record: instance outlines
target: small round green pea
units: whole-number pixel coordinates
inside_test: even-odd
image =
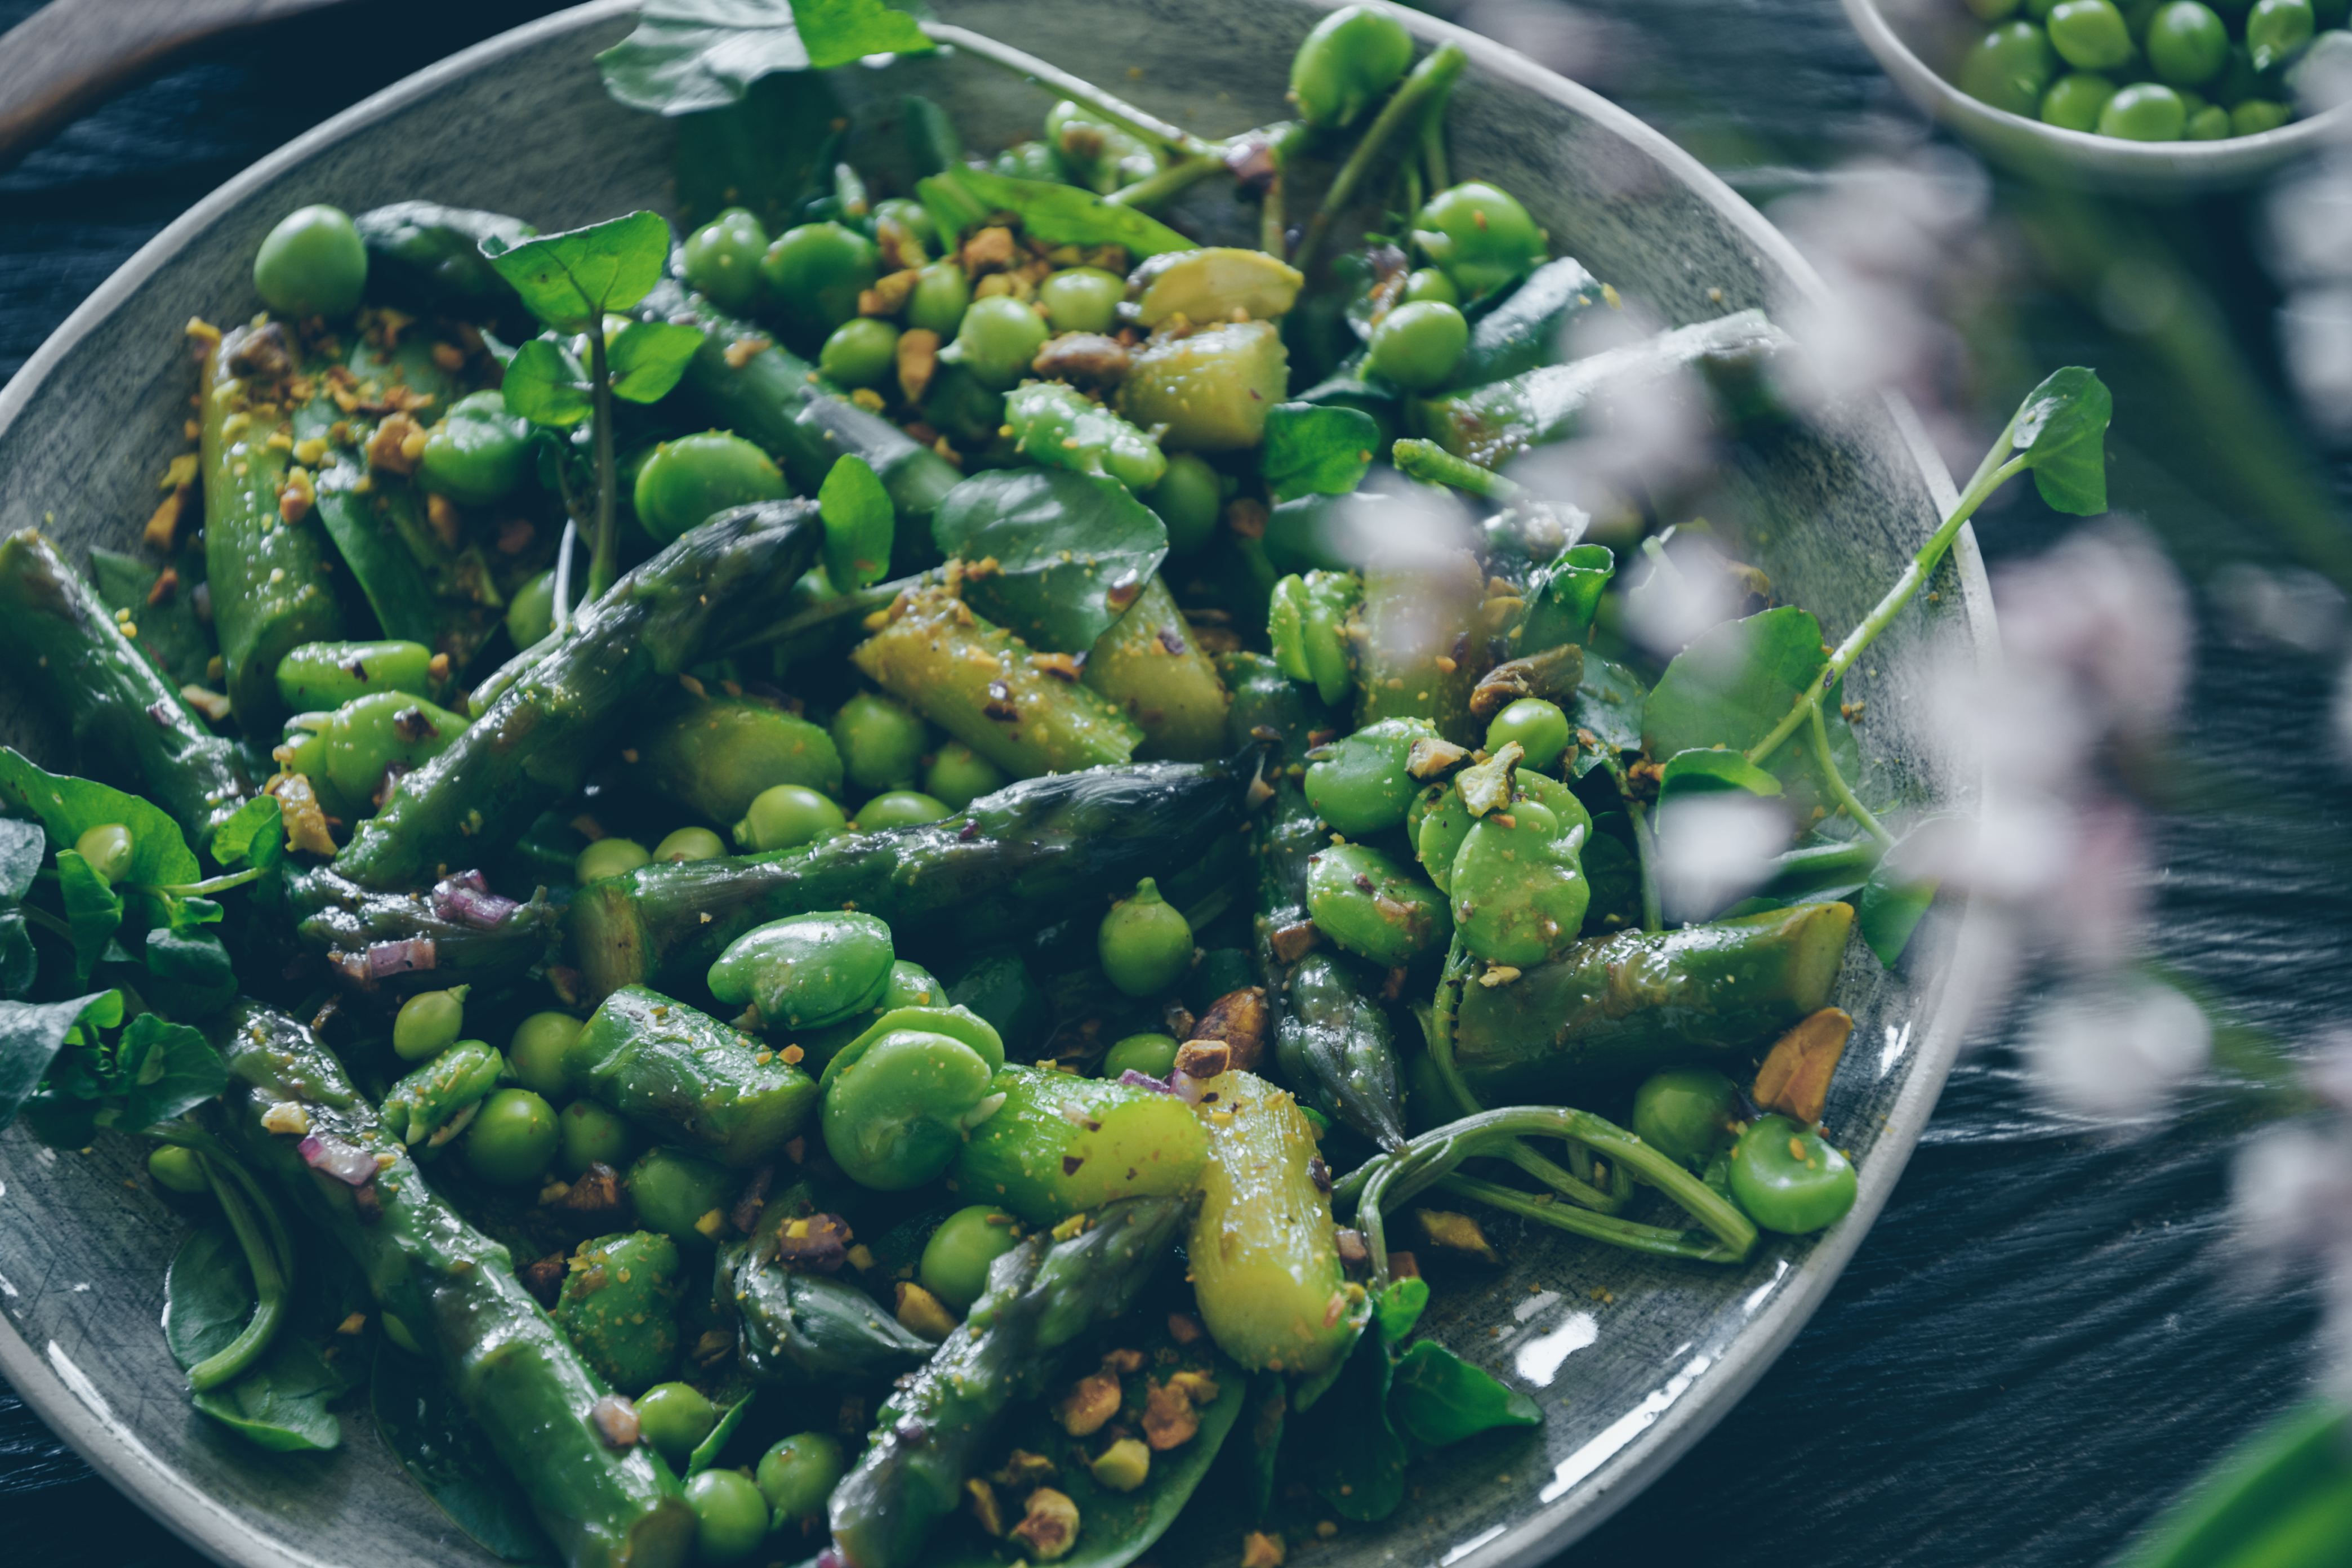
[[[756,1553],[766,1537],[770,1517],[768,1503],[755,1482],[737,1471],[711,1468],[698,1473],[687,1483],[686,1496],[697,1517],[696,1547],[699,1563],[716,1564],[738,1562]]]
[[[2067,74],[2052,84],[2042,101],[2039,117],[2044,123],[2087,133],[2095,130],[2099,113],[2118,89],[2106,78],[2090,73],[2075,72]]]
[[[721,858],[726,852],[724,843],[714,831],[699,826],[688,826],[675,830],[665,837],[655,847],[652,858],[656,862],[691,861]]]
[[[640,1225],[707,1256],[711,1238],[698,1229],[698,1222],[728,1203],[737,1184],[722,1166],[677,1149],[658,1146],[639,1156],[626,1173],[625,1183]]]
[[[1099,268],[1082,267],[1061,269],[1052,274],[1038,287],[1038,302],[1045,307],[1049,326],[1055,333],[1075,332],[1107,333],[1118,325],[1118,307],[1125,298],[1126,283],[1119,276]]]
[[[905,707],[872,692],[859,692],[849,699],[835,714],[830,731],[848,779],[866,791],[898,790],[912,784],[918,773],[927,738],[923,721]]]
[[[1567,752],[1572,735],[1567,714],[1556,704],[1542,698],[1521,698],[1506,706],[1490,722],[1485,742],[1488,752],[1498,751],[1506,743],[1516,742],[1523,748],[1525,765],[1540,772],[1550,772]]]
[[[194,1151],[175,1144],[163,1144],[152,1151],[146,1165],[152,1177],[160,1186],[188,1196],[208,1192],[210,1184],[199,1157]]]
[[[769,237],[755,215],[741,207],[731,207],[695,231],[685,243],[683,255],[687,284],[728,311],[739,313],[749,310],[758,298],[761,284],[760,263],[770,244]]]
[[[1431,197],[1416,217],[1412,237],[1423,255],[1446,274],[1465,299],[1476,299],[1517,280],[1530,272],[1546,258],[1546,238],[1524,206],[1512,195],[1486,182],[1467,182]]]
[[[756,1484],[777,1516],[789,1521],[814,1519],[824,1511],[833,1490],[846,1471],[840,1443],[829,1434],[811,1431],[782,1438],[767,1449],[756,1467]]]
[[[467,988],[462,987],[421,993],[405,999],[394,1018],[392,1042],[395,1052],[405,1062],[422,1062],[439,1056],[456,1043],[463,1033],[464,1000]]]
[[[641,843],[626,838],[608,837],[591,844],[575,858],[573,868],[575,881],[582,886],[610,877],[625,874],[649,863],[654,858]]]
[[[938,249],[939,238],[936,225],[919,201],[902,197],[887,199],[876,205],[872,214],[878,233],[883,223],[896,224],[928,253]]]
[[[1469,329],[1465,319],[1455,306],[1434,300],[1397,306],[1374,329],[1369,344],[1370,367],[1387,379],[1411,390],[1435,386],[1448,376],[1468,343]]]
[[[879,268],[878,253],[871,240],[839,223],[824,222],[798,226],[776,238],[761,259],[760,271],[772,300],[786,322],[805,337],[816,340],[857,315],[858,296],[876,283]]]
[[[1964,56],[1958,76],[1961,89],[1992,107],[2021,115],[2035,114],[2043,92],[2058,72],[2058,58],[2043,29],[2031,21],[2015,20],[1994,26]]]
[[[2289,59],[2313,37],[2316,24],[2309,0],[2257,0],[2246,18],[2244,37],[2253,66],[2260,72]]]
[[[638,471],[632,497],[638,520],[657,542],[667,543],[719,511],[746,503],[783,499],[790,491],[780,469],[764,451],[732,433],[715,431],[684,437],[657,446]]]
[[[467,1165],[476,1177],[491,1184],[517,1186],[533,1182],[543,1173],[557,1152],[561,1135],[556,1115],[547,1100],[527,1089],[504,1088],[485,1100],[465,1136]]]
[[[1033,307],[1005,294],[975,300],[963,314],[954,342],[941,356],[964,366],[978,381],[995,390],[1008,389],[1030,372],[1031,364],[1049,336],[1046,323]]]
[[[617,1169],[625,1166],[635,1152],[637,1140],[626,1121],[593,1100],[578,1100],[566,1106],[559,1117],[561,1136],[560,1164],[568,1175],[578,1178],[593,1164],[601,1163]]]
[[[2230,112],[2233,136],[2242,136],[2258,134],[2281,128],[2293,119],[2293,110],[2289,105],[2273,100],[2252,99],[2234,106]]]
[[[906,312],[909,327],[930,331],[945,338],[954,337],[971,302],[971,284],[959,265],[951,260],[943,260],[922,267],[908,301]]]
[[[1114,1044],[1106,1053],[1102,1066],[1102,1077],[1116,1079],[1130,1069],[1154,1079],[1166,1079],[1172,1070],[1181,1044],[1172,1037],[1165,1034],[1147,1033],[1126,1037]]]
[[[529,422],[509,413],[501,392],[488,389],[459,399],[429,434],[416,475],[426,489],[467,505],[489,505],[514,492],[530,475],[533,465]]]
[[[1009,781],[998,766],[961,742],[943,742],[923,773],[923,793],[945,805],[951,811],[961,811],[973,800],[1003,788]]]
[[[256,256],[253,271],[256,288],[272,310],[288,317],[338,316],[354,310],[361,301],[368,272],[368,255],[350,216],[335,206],[317,205],[300,208],[281,220],[264,239]]]
[[[1631,1128],[1640,1139],[1694,1172],[1702,1169],[1726,1137],[1737,1108],[1736,1088],[1726,1075],[1710,1068],[1674,1068],[1650,1076],[1636,1090]]]
[[[2154,82],[2140,82],[2121,89],[2101,111],[2097,130],[2102,135],[2145,142],[2162,142],[2180,139],[2186,121],[2186,107],[2174,89]]]
[[[2184,127],[2185,139],[2192,141],[2211,141],[2228,139],[2232,133],[2231,111],[2219,105],[2208,105],[2189,116]]]
[[[2052,10],[2047,25],[2051,44],[2062,58],[2075,68],[2094,71],[2112,69],[2127,62],[2135,52],[2128,28],[2113,0],[2063,0]]]
[[[1290,68],[1290,96],[1307,124],[1318,130],[1342,129],[1354,123],[1387,93],[1411,65],[1414,49],[1411,36],[1393,16],[1352,4],[1326,15],[1302,41]]]
[[[1068,169],[1060,153],[1049,143],[1037,140],[1025,140],[1007,147],[996,155],[992,165],[996,174],[1017,179],[1059,184],[1067,181]]]
[[[530,648],[553,632],[555,573],[551,567],[534,575],[511,595],[505,619],[506,627],[518,650]]]
[[[986,1291],[989,1270],[995,1259],[1016,1247],[1020,1235],[1013,1215],[987,1205],[971,1205],[951,1214],[930,1237],[922,1252],[917,1274],[919,1285],[961,1316]]]
[[[567,1055],[584,1028],[581,1020],[562,1012],[543,1011],[526,1017],[515,1029],[506,1055],[517,1080],[525,1088],[551,1100],[568,1097],[572,1088]]]
[[[1165,902],[1151,878],[1139,881],[1134,894],[1114,906],[1097,927],[1097,954],[1104,971],[1115,987],[1131,996],[1150,996],[1168,989],[1190,968],[1193,952],[1193,934],[1182,913]]]
[[[2177,88],[2200,86],[2217,77],[2228,63],[2230,40],[2226,26],[2213,10],[2195,0],[2175,0],[2158,10],[2151,18],[2144,44],[2149,66],[2159,80]]]
[[[121,824],[106,824],[89,828],[78,837],[74,847],[93,872],[110,886],[131,869],[136,840],[128,826]]]
[[[761,853],[800,847],[845,831],[846,820],[839,806],[821,793],[803,785],[780,784],[768,788],[753,799],[743,820],[733,830],[737,845],[749,852]]]
[[[648,1389],[635,1400],[641,1438],[659,1450],[675,1466],[681,1466],[715,1428],[720,1414],[709,1399],[689,1384],[669,1381]]]
[[[1159,482],[1141,496],[1147,506],[1160,518],[1168,531],[1170,552],[1181,555],[1202,549],[1215,538],[1223,506],[1222,481],[1216,470],[1195,453],[1181,451],[1169,454],[1167,469]]]
[[[862,833],[936,822],[954,814],[944,802],[914,790],[889,791],[873,797],[859,808],[855,826]]]
[[[838,326],[826,340],[818,357],[820,373],[840,385],[855,388],[879,386],[895,374],[898,331],[887,322],[872,317],[860,317]]]
[[[1734,1200],[1760,1227],[1783,1234],[1801,1235],[1818,1231],[1846,1215],[1856,1198],[1857,1182],[1852,1164],[1816,1133],[1801,1128],[1789,1117],[1775,1114],[1759,1118],[1739,1139],[1730,1163],[1729,1184]]]

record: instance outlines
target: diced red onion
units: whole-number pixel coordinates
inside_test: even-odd
[[[1122,1085],[1145,1089],[1166,1094],[1175,1094],[1179,1091],[1168,1081],[1143,1074],[1139,1069],[1130,1068],[1124,1070],[1118,1081]]]
[[[503,922],[519,906],[518,901],[491,893],[480,870],[471,870],[440,881],[433,888],[432,909],[436,918],[480,929],[490,929]]]
[[[372,944],[366,951],[368,977],[376,980],[408,973],[433,970],[437,963],[435,941],[430,936]]]
[[[363,1185],[375,1177],[379,1167],[374,1156],[366,1150],[333,1135],[313,1132],[303,1139],[297,1148],[307,1163],[355,1187]]]

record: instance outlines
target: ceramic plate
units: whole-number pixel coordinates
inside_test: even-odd
[[[1965,917],[1935,924],[1897,974],[1854,944],[1837,998],[1858,1020],[1826,1120],[1861,1166],[1860,1202],[1840,1226],[1801,1242],[1769,1237],[1740,1269],[1668,1265],[1490,1220],[1509,1266],[1441,1290],[1424,1330],[1534,1395],[1547,1416],[1540,1431],[1483,1437],[1418,1468],[1412,1502],[1384,1528],[1349,1530],[1316,1554],[1318,1563],[1517,1564],[1551,1555],[1664,1470],[1748,1389],[1813,1311],[1887,1197],[1931,1110],[1955,1049],[1973,942]],[[449,58],[340,115],[229,182],[159,235],[87,301],[0,394],[0,528],[45,527],[77,560],[91,543],[128,544],[152,505],[156,474],[175,451],[194,376],[180,330],[191,316],[236,321],[259,308],[248,278],[255,246],[282,213],[320,200],[352,210],[415,196],[522,215],[547,231],[670,202],[668,127],[606,100],[590,57],[629,28],[629,8],[615,2],[569,10]],[[266,1457],[192,1412],[158,1326],[163,1268],[183,1226],[134,1176],[140,1151],[112,1137],[88,1153],[52,1153],[17,1127],[0,1136],[0,1372],[70,1444],[140,1505],[219,1562],[259,1568],[490,1563],[396,1468],[362,1414],[331,1456]],[[1759,216],[1664,139],[1592,94],[1485,40],[1400,11],[1423,38],[1461,41],[1473,59],[1450,118],[1455,167],[1518,193],[1565,253],[1673,323],[1817,297],[1822,285]],[[1944,472],[1902,407],[1874,402],[1746,447],[1709,503],[1742,515],[1779,594],[1843,632],[1874,601],[1952,496]],[[1010,39],[1210,136],[1279,117],[1291,53],[1320,9],[1302,0],[938,0],[944,18]],[[1868,703],[1864,748],[1919,802],[1971,807],[1979,781],[1931,742],[1927,690],[1935,666],[1982,658],[1992,636],[1989,601],[1971,539],[1964,533],[1936,604],[1905,618],[1848,683]],[[977,62],[940,60],[917,67],[973,146],[1002,146],[1038,124],[1046,99]],[[1152,1553],[1162,1568],[1236,1561],[1234,1523],[1211,1507]],[[60,736],[0,689],[0,740],[62,765]],[[862,113],[887,113],[901,86],[853,69]]]

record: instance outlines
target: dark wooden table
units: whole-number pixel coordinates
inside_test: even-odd
[[[1884,1568],[1893,1564],[2071,1564],[2100,1562],[2238,1437],[2315,1389],[2317,1295],[2298,1273],[2255,1281],[2228,1244],[2231,1161],[2263,1120],[2242,1098],[2202,1085],[2172,1118],[2124,1130],[2089,1128],[2043,1110],[2008,1045],[2034,1005],[2031,990],[1984,1024],[1890,1205],[1823,1310],[1747,1400],[1674,1470],[1568,1555],[1569,1561]],[[2157,798],[2153,949],[2290,1047],[2343,1017],[2351,981],[2343,776],[2326,721],[2341,657],[2337,588],[2352,584],[2352,535],[2339,522],[2345,472],[2324,462],[2284,384],[2272,320],[2281,296],[2263,266],[2259,196],[2152,213],[2052,198],[1993,183],[1978,215],[1939,231],[1921,302],[1946,329],[1912,389],[1959,433],[1952,457],[1964,467],[2027,385],[2060,363],[2095,364],[2116,391],[2115,504],[2164,540],[2199,590],[2196,672],[2182,729],[2142,785]],[[550,7],[520,0],[428,0],[331,13],[223,47],[85,117],[0,180],[0,376],[7,375],[124,257],[222,178],[356,99],[439,56]],[[1473,0],[1458,16],[1572,71],[1663,128],[1770,212],[1870,262],[1872,159],[1941,174],[1965,212],[1980,173],[1929,134],[1850,36],[1833,0],[1604,0],[1574,11],[1548,0]],[[8,1560],[65,1568],[194,1563],[194,1554],[119,1498],[0,1389],[0,1534]],[[2256,566],[2316,605],[2315,629],[2291,647],[2225,614],[2210,587]],[[1995,564],[2046,549],[2068,525],[2027,495],[2002,497],[1977,524]],[[0,28],[30,12],[29,0],[0,0]],[[2257,819],[2231,779],[2272,806]]]

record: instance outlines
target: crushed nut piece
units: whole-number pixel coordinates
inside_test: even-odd
[[[1080,1522],[1078,1511],[1071,1498],[1052,1489],[1042,1488],[1031,1493],[1024,1505],[1027,1510],[1024,1519],[1008,1532],[1022,1542],[1030,1555],[1040,1561],[1052,1561],[1066,1555],[1076,1542]]]
[[[1148,1389],[1142,1426],[1151,1449],[1159,1451],[1170,1450],[1190,1440],[1200,1429],[1193,1401],[1185,1389],[1172,1382],[1153,1384]]]
[[[1231,1068],[1255,1072],[1263,1058],[1270,1018],[1266,993],[1262,987],[1251,986],[1231,992],[1218,998],[1194,1025],[1189,1035],[1192,1042],[1220,1041],[1228,1048]]]
[[[919,1336],[936,1342],[943,1341],[956,1329],[956,1320],[935,1296],[911,1281],[899,1281],[897,1288],[897,1319],[901,1325]]]
[[[1283,1537],[1278,1534],[1254,1531],[1244,1535],[1240,1568],[1283,1568],[1286,1559],[1286,1548]]]
[[[1133,1436],[1117,1440],[1089,1462],[1088,1468],[1097,1483],[1111,1490],[1127,1493],[1137,1489],[1149,1479],[1151,1449]]]
[[[1054,1415],[1068,1434],[1074,1436],[1087,1436],[1100,1429],[1118,1410],[1122,1396],[1119,1378],[1115,1373],[1100,1372],[1079,1380],[1064,1398],[1054,1406]]]
[[[1001,1537],[1004,1531],[1001,1512],[992,1486],[986,1480],[977,1477],[968,1479],[965,1483],[965,1508],[984,1532],[992,1537]]]
[[[1491,1265],[1499,1265],[1502,1260],[1474,1217],[1460,1213],[1419,1207],[1411,1213],[1424,1240],[1433,1246],[1471,1257]]]

